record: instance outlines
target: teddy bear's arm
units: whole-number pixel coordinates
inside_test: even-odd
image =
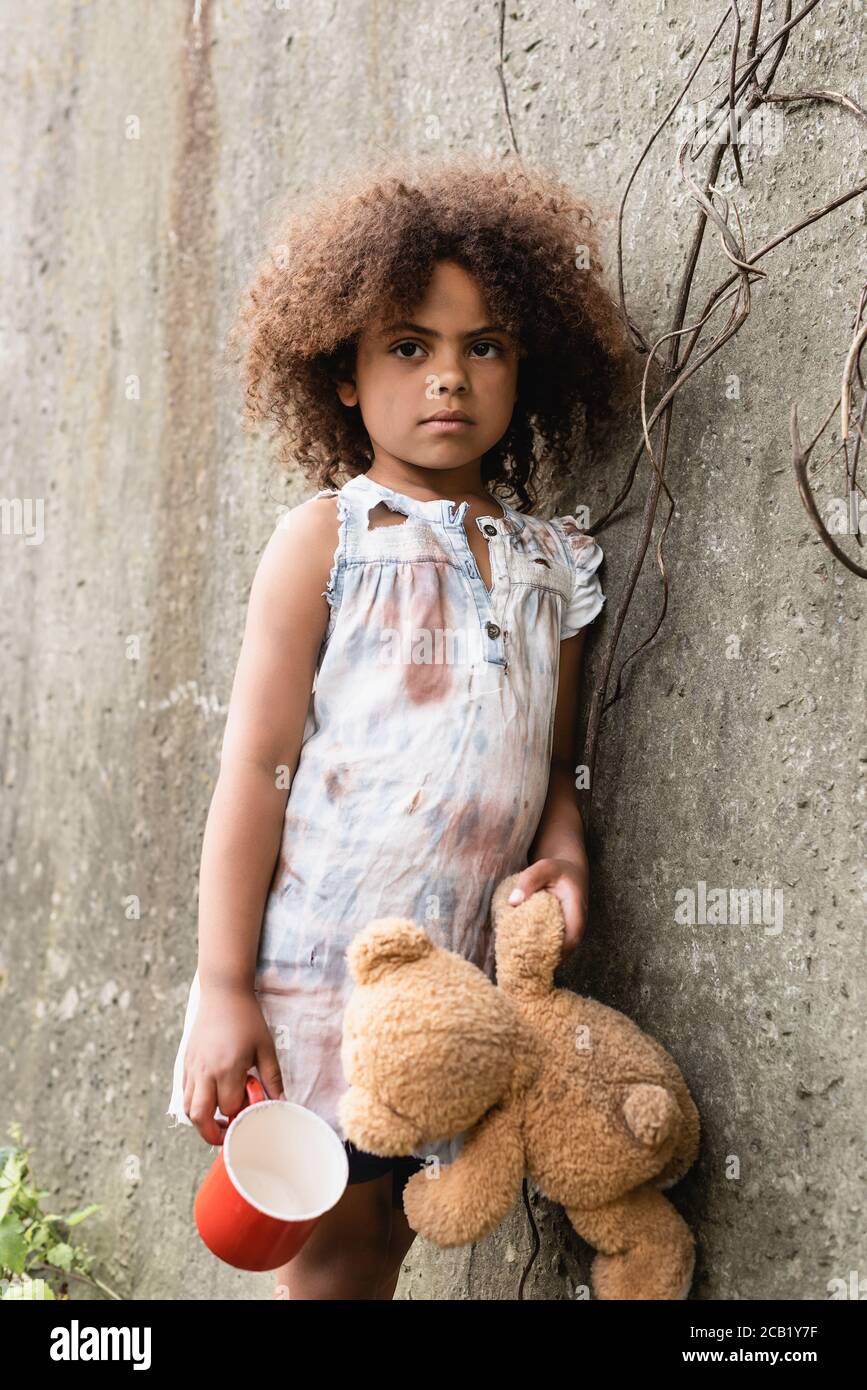
[[[518,1110],[514,1107],[497,1105],[470,1131],[456,1160],[449,1165],[423,1169],[411,1177],[404,1190],[404,1209],[411,1228],[442,1247],[456,1246],[479,1240],[501,1223],[516,1201],[525,1171],[525,1154]]]
[[[513,874],[504,879],[496,889],[492,899],[491,913],[494,924],[497,986],[506,995],[541,998],[553,989],[554,973],[560,961],[565,929],[565,921],[559,900],[547,890],[539,890],[517,906],[508,905],[508,895],[516,885],[518,874]]]

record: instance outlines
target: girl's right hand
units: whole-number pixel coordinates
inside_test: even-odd
[[[256,1066],[268,1099],[284,1099],[282,1078],[273,1038],[255,993],[245,988],[207,988],[202,987],[197,1014],[188,1041],[185,1056],[183,1087],[185,1112],[206,1143],[221,1146],[227,1125],[245,1105],[245,1085],[250,1068]],[[218,1106],[228,1120],[218,1121],[214,1113]]]

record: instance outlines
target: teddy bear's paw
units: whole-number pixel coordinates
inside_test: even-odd
[[[445,1215],[442,1211],[436,1194],[433,1190],[436,1185],[435,1181],[428,1177],[427,1171],[422,1169],[411,1177],[404,1187],[403,1194],[403,1206],[407,1220],[414,1231],[428,1239],[440,1244],[445,1222]]]
[[[601,1300],[683,1300],[687,1297],[692,1281],[695,1261],[695,1249],[691,1239],[682,1243],[659,1245],[642,1243],[630,1250],[617,1254],[597,1253],[591,1268],[591,1284],[595,1297]]]
[[[414,1231],[442,1247],[456,1246],[468,1243],[479,1237],[473,1229],[469,1211],[464,1213],[459,1204],[454,1204],[454,1193],[450,1200],[443,1170],[438,1177],[428,1176],[428,1169],[422,1169],[411,1177],[404,1187],[403,1196],[403,1206],[407,1220]]]

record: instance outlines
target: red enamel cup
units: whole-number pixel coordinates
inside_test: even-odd
[[[323,1214],[336,1204],[345,1189],[350,1171],[346,1150],[335,1130],[311,1110],[287,1100],[269,1100],[259,1079],[248,1074],[245,1087],[246,1103],[226,1128],[219,1153],[198,1190],[194,1207],[195,1224],[204,1243],[219,1258],[234,1267],[250,1271],[271,1271],[288,1262],[300,1250]]]

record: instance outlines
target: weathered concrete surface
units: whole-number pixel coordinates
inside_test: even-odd
[[[465,3],[265,5],[190,3],[5,7],[1,22],[7,74],[3,148],[4,497],[44,499],[44,541],[2,535],[3,1118],[23,1121],[39,1181],[61,1211],[97,1199],[105,1208],[83,1228],[111,1286],[141,1298],[269,1297],[272,1277],[235,1274],[209,1257],[192,1230],[192,1196],[213,1155],[191,1130],[171,1130],[164,1112],[196,945],[196,873],[250,580],[279,506],[308,494],[304,480],[283,481],[240,433],[238,384],[222,375],[221,346],[273,200],[383,149],[505,151],[509,145],[496,70],[497,6]],[[696,1297],[826,1299],[829,1279],[867,1271],[863,1216],[864,986],[857,775],[863,752],[863,589],[818,543],[796,495],[788,454],[788,402],[799,399],[805,435],[818,427],[834,396],[863,272],[864,201],[841,210],[768,259],[750,323],[689,387],[676,416],[668,477],[679,504],[666,551],[673,591],[662,637],[627,670],[627,696],[607,713],[597,774],[593,919],[570,982],[631,1014],[676,1055],[704,1116],[702,1161],[670,1195],[701,1238]],[[609,6],[558,2],[508,5],[505,66],[519,144],[614,210],[635,157],[717,23],[686,4]],[[788,109],[777,155],[745,155],[747,188],[736,195],[751,247],[863,176],[862,137],[845,111]],[[651,337],[665,330],[691,215],[674,180],[672,141],[659,141],[635,190],[626,228],[631,311]],[[397,1293],[408,1298],[512,1299],[531,1243],[521,1204],[498,1234],[473,1249],[441,1253],[418,1241]],[[860,38],[853,6],[828,2],[793,39],[779,85],[855,88]],[[784,927],[676,925],[675,893],[698,886],[783,890]],[[544,1200],[535,1202],[544,1243],[527,1296],[565,1300],[588,1278],[588,1251]],[[635,421],[613,430],[610,451],[552,502],[590,501],[595,516],[616,493],[635,438]],[[589,649],[591,673],[622,582],[637,521],[638,499],[602,537],[608,607]],[[621,659],[652,630],[662,590],[649,563],[631,611]],[[709,250],[715,281],[728,271],[715,237]],[[825,475],[825,498],[843,493],[838,473]]]

